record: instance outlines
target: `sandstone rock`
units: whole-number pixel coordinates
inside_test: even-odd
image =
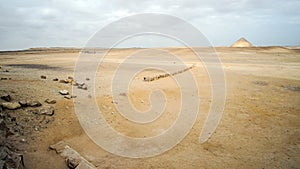
[[[87,90],[87,86],[84,84],[82,85],[78,85],[78,89],[80,89]]]
[[[46,79],[46,76],[44,75],[39,76],[42,78],[40,79]]]
[[[57,154],[58,152],[64,159],[65,157],[68,167],[72,168],[73,167],[75,167],[77,169],[96,169],[96,167],[92,164],[89,162],[76,151],[66,144],[65,142],[61,141],[54,145],[52,145],[51,144],[50,149],[55,150]]]
[[[74,169],[79,165],[80,161],[80,159],[70,157],[69,159],[68,157],[67,161],[66,159],[67,165],[70,169]]]
[[[54,107],[50,106],[39,110],[38,114],[40,115],[44,115],[53,116],[54,114]]]
[[[64,98],[68,99],[75,98],[78,96],[72,95],[65,95]]]
[[[64,98],[69,99],[73,98],[69,95],[65,95]]]
[[[7,109],[14,110],[19,108],[22,106],[17,102],[4,102],[3,104],[2,102],[2,107]]]
[[[61,83],[72,83],[73,82],[73,78],[72,77],[68,77],[68,79],[64,79],[58,81]]]
[[[38,107],[42,105],[39,101],[29,101],[28,103],[27,101],[27,106],[34,107]]]
[[[28,102],[24,100],[20,101],[19,100],[19,104],[23,107],[27,107],[29,105],[27,104]]]
[[[58,78],[54,78],[53,81],[58,81],[59,79]]]
[[[86,84],[83,82],[76,82],[72,85],[77,86],[82,86]]]
[[[45,102],[49,104],[55,104],[56,102],[56,100],[52,99],[46,99]]]
[[[62,90],[58,92],[62,95],[68,95],[70,93],[66,90]]]
[[[29,110],[29,112],[39,115],[43,115],[52,116],[54,115],[54,108],[51,106],[43,108],[40,109],[37,109]]]
[[[2,95],[1,98],[2,99],[8,102],[10,102],[12,99],[10,95],[8,94],[4,94],[6,95]]]
[[[73,81],[73,79],[67,79],[66,78],[65,83],[72,83]]]

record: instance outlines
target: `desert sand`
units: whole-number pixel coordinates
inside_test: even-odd
[[[226,79],[226,101],[222,118],[219,125],[207,142],[200,144],[198,140],[204,121],[207,116],[211,101],[211,93],[209,77],[202,63],[192,57],[193,53],[186,48],[166,48],[162,50],[171,52],[186,60],[190,66],[195,64],[194,68],[190,70],[199,85],[200,104],[199,108],[200,112],[193,127],[188,134],[180,143],[170,150],[160,155],[148,158],[139,158],[135,159],[117,156],[106,151],[95,144],[84,132],[75,114],[74,105],[77,98],[66,99],[58,91],[67,90],[71,92],[73,86],[68,83],[60,83],[51,79],[65,79],[69,76],[73,76],[80,49],[37,49],[15,52],[0,52],[0,75],[1,79],[0,88],[0,95],[10,94],[12,101],[31,100],[37,100],[42,103],[42,107],[53,106],[55,114],[51,116],[35,114],[29,111],[36,108],[27,107],[14,110],[2,109],[1,114],[6,117],[7,124],[12,133],[5,141],[18,152],[24,155],[24,161],[26,168],[67,168],[65,160],[54,151],[49,149],[49,146],[60,141],[64,141],[83,156],[88,161],[98,168],[196,168],[299,168],[300,161],[300,50],[296,47],[251,47],[245,48],[223,47],[216,47],[216,53],[220,56]],[[148,125],[138,125],[123,118],[116,109],[110,92],[110,84],[114,71],[127,55],[144,50],[145,49],[114,49],[109,52],[107,58],[99,68],[99,72],[96,76],[96,96],[87,93],[83,93],[87,100],[95,99],[108,123],[119,132],[127,136],[139,138],[154,136],[170,127],[176,118],[178,110],[177,100],[180,96],[179,91],[172,78],[167,77],[150,82],[144,82],[142,77],[153,76],[163,73],[162,71],[149,69],[137,74],[133,80],[129,92],[121,95],[128,96],[135,107],[143,112],[150,107],[149,94],[152,88],[160,87],[169,98],[163,115],[156,121]],[[55,99],[57,103],[53,104],[44,103],[45,99]],[[203,49],[197,49],[202,51],[203,57],[209,57]],[[161,58],[149,52],[158,62]],[[137,60],[136,65],[142,64],[144,60]],[[40,77],[46,75],[46,80]],[[0,99],[1,103],[6,102]]]

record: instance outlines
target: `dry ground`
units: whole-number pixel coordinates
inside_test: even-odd
[[[184,48],[176,48],[164,49],[188,60],[189,64],[196,63],[196,67],[191,70],[196,78],[199,85],[200,103],[200,113],[194,126],[184,140],[172,149],[158,156],[141,159],[133,159],[116,156],[105,151],[92,142],[84,132],[79,123],[76,116],[73,103],[76,99],[65,99],[57,92],[63,89],[72,90],[72,86],[52,81],[53,78],[64,79],[72,75],[79,54],[73,51],[67,52],[52,52],[42,51],[14,53],[1,53],[0,58],[1,69],[0,78],[12,78],[8,80],[0,80],[0,94],[9,93],[15,101],[26,99],[43,101],[48,98],[56,100],[54,117],[44,117],[51,122],[44,124],[40,116],[33,116],[27,113],[27,109],[11,110],[3,110],[3,112],[15,117],[21,122],[17,125],[25,126],[20,129],[22,133],[16,131],[12,142],[25,155],[25,164],[27,168],[67,168],[63,159],[53,151],[48,150],[49,145],[56,143],[62,139],[98,168],[300,168],[300,53],[299,49],[290,49],[278,47],[252,48],[224,48],[216,48],[216,53],[220,56],[226,76],[227,98],[222,119],[216,131],[208,141],[202,144],[197,141],[210,105],[211,100],[209,79],[207,73],[201,63],[192,57],[192,52]],[[177,116],[178,87],[170,77],[147,83],[142,81],[144,75],[156,75],[161,72],[154,70],[148,70],[137,75],[134,79],[128,95],[136,108],[140,110],[147,110],[149,106],[148,94],[152,88],[160,87],[165,93],[168,98],[167,106],[163,115],[155,122],[148,126],[140,125],[129,122],[118,113],[109,94],[110,88],[110,82],[115,69],[125,56],[143,49],[117,49],[110,52],[107,59],[99,69],[96,79],[96,100],[108,123],[112,125],[116,130],[126,135],[134,137],[150,137],[158,134],[163,130],[171,126]],[[27,139],[25,143],[18,143],[21,138]],[[85,93],[87,100],[91,99],[89,93]],[[48,79],[41,79],[40,75],[46,75]],[[208,57],[205,51],[203,51],[203,56]],[[153,56],[159,60],[160,56]]]

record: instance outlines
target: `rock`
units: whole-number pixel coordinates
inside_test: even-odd
[[[78,96],[72,95],[65,95],[64,98],[68,99],[75,98]]]
[[[27,140],[23,138],[23,139],[20,140],[20,142],[25,143],[27,142]]]
[[[55,150],[57,154],[59,154],[63,152],[65,148],[66,145],[67,147],[67,144],[63,141],[59,141],[59,142],[53,145],[51,145],[48,147],[52,150]]]
[[[78,85],[78,89],[80,89],[87,90],[87,86],[84,84],[82,85]]]
[[[80,159],[74,158],[70,158],[72,157],[68,158],[67,161],[66,159],[67,165],[70,169],[74,169],[79,165],[80,161]]]
[[[91,80],[89,79],[91,78],[86,78],[87,81]]]
[[[68,79],[74,80],[74,78],[70,76],[69,75]]]
[[[53,116],[54,114],[54,107],[50,106],[39,110],[38,114],[40,115],[44,115]]]
[[[80,163],[79,164],[76,168],[77,169],[94,169],[95,167],[96,166],[92,166],[91,163],[82,162]]]
[[[59,79],[58,78],[54,78],[53,81],[58,81]]]
[[[67,79],[66,78],[65,83],[72,83],[73,81],[73,79]]]
[[[28,102],[24,100],[20,101],[19,100],[19,104],[23,107],[27,107],[29,105],[27,104]]]
[[[4,94],[6,95],[2,95],[1,98],[2,99],[8,102],[10,102],[12,99],[10,95],[8,94]]]
[[[66,83],[66,81],[62,79],[63,80],[59,80],[59,83]]]
[[[17,102],[4,102],[3,104],[2,102],[2,107],[7,109],[14,110],[19,108],[22,106]]]
[[[70,93],[66,90],[62,90],[58,92],[62,95],[68,95]]]
[[[66,144],[65,142],[61,141],[54,145],[52,145],[51,144],[50,149],[54,150],[64,158],[65,158],[67,163],[68,167],[72,168],[74,167],[77,169],[96,169],[96,167],[92,164],[89,162],[76,151]]]
[[[38,101],[29,101],[31,102],[27,102],[27,106],[34,107],[38,107],[43,105]]]
[[[8,78],[2,77],[1,76],[1,80],[8,80]]]
[[[0,168],[3,169],[5,168],[10,169],[15,168],[13,169],[18,169],[25,168],[24,162],[24,158],[22,154],[17,153],[11,150],[10,146],[2,146],[1,144],[0,149]]]
[[[40,79],[46,79],[46,76],[44,75],[39,76],[42,78]]]
[[[52,99],[53,100],[49,99],[46,99],[45,102],[49,104],[55,104],[56,102],[56,100]]]
[[[53,116],[54,114],[54,108],[51,106],[48,107],[39,109],[30,110],[28,111],[34,114],[40,115],[44,115]]]
[[[65,95],[64,98],[69,99],[73,98],[69,95]]]
[[[76,82],[72,85],[77,86],[82,86],[86,84],[83,82]]]
[[[63,79],[58,82],[62,83],[72,83],[73,82],[73,78],[72,77],[68,77],[68,79]]]

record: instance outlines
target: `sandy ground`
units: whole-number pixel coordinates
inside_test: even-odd
[[[84,132],[76,116],[73,103],[76,99],[66,99],[57,92],[64,89],[71,91],[72,85],[51,81],[55,78],[64,79],[73,75],[74,68],[79,54],[75,52],[50,52],[42,51],[23,53],[1,53],[0,58],[1,71],[0,78],[12,78],[8,80],[1,80],[0,87],[0,94],[10,94],[15,101],[26,100],[38,100],[45,105],[44,100],[48,98],[56,100],[54,116],[48,117],[34,116],[28,113],[28,107],[16,110],[3,110],[3,113],[7,113],[17,118],[18,125],[23,127],[16,131],[11,142],[17,147],[18,151],[24,154],[25,166],[29,168],[67,168],[63,159],[53,151],[49,150],[49,146],[63,140],[76,150],[90,162],[99,168],[300,168],[300,54],[299,49],[290,49],[279,47],[251,48],[216,48],[216,52],[221,58],[226,77],[226,102],[222,119],[216,131],[208,141],[202,144],[198,142],[199,136],[211,103],[210,84],[209,77],[202,63],[195,59],[192,52],[184,48],[175,48],[163,49],[177,55],[189,64],[197,64],[191,71],[199,85],[200,105],[199,109],[200,113],[188,135],[176,146],[170,150],[158,156],[147,158],[134,159],[117,156],[106,151],[96,145]],[[153,89],[159,88],[164,91],[168,101],[163,115],[154,122],[147,125],[139,125],[124,119],[117,111],[110,93],[110,84],[114,71],[126,56],[144,49],[119,49],[111,51],[100,67],[96,77],[96,96],[85,93],[87,100],[96,98],[97,103],[107,122],[119,132],[125,135],[139,138],[155,136],[171,126],[178,115],[178,101],[180,97],[179,89],[172,78],[165,78],[146,83],[142,80],[144,76],[152,76],[162,73],[161,71],[149,69],[138,74],[134,78],[128,94],[132,104],[140,111],[145,111],[150,107],[149,94]],[[161,57],[149,52],[144,55],[156,58],[158,64],[170,64],[160,61]],[[138,59],[136,65],[143,64],[146,60]],[[205,49],[202,53],[204,57],[210,57]],[[45,75],[48,79],[41,79],[40,75]],[[24,138],[26,142],[19,142]],[[132,69],[133,64],[127,68]],[[46,119],[48,123],[43,123]]]

